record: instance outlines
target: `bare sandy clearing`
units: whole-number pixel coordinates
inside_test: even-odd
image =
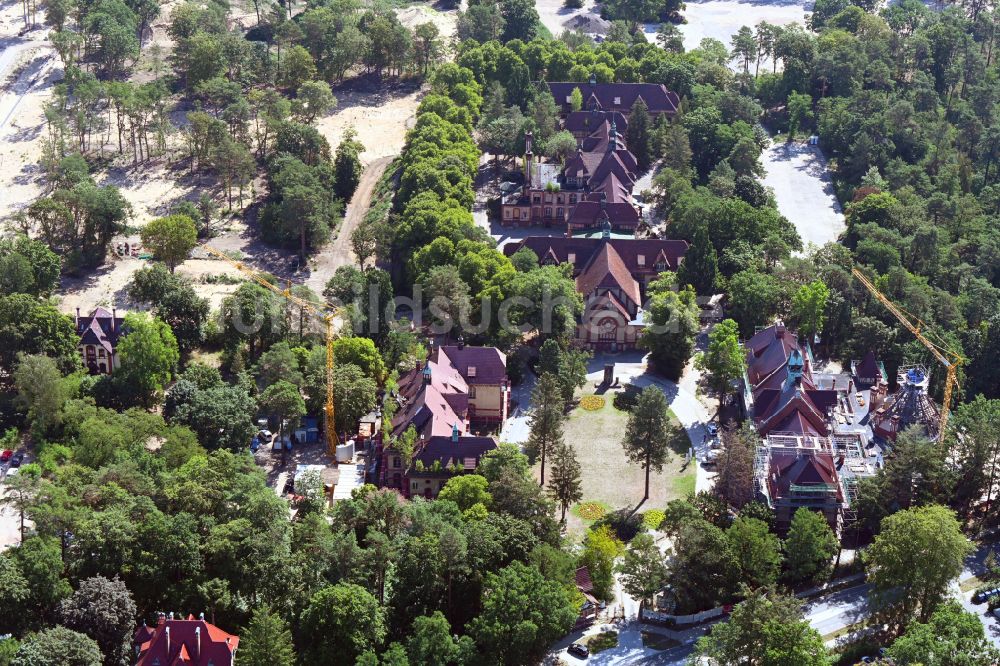
[[[599,9],[593,0],[585,0],[582,8],[576,9],[570,9],[565,7],[562,0],[536,0],[536,7],[541,23],[552,33],[553,37],[558,37],[567,27],[567,23],[576,17],[590,15],[599,17]]]
[[[439,38],[446,43],[456,34],[457,12],[453,11],[442,12],[427,5],[415,5],[395,10],[397,17],[404,26],[414,30],[418,25],[430,22],[435,24],[439,30]]]
[[[696,49],[703,38],[717,39],[729,47],[732,36],[743,26],[753,27],[762,21],[782,26],[797,22],[804,24],[806,13],[812,11],[812,2],[793,1],[789,2],[774,1],[770,2],[731,0],[708,0],[704,2],[688,1],[683,12],[686,22],[678,27],[684,37],[684,46],[686,50]],[[650,41],[654,41],[659,24],[646,24],[643,29]],[[762,63],[760,68],[770,67],[770,63]]]
[[[334,152],[341,141],[345,130],[352,125],[358,134],[357,138],[366,147],[360,158],[366,166],[378,158],[394,156],[400,153],[405,143],[406,133],[411,124],[424,91],[412,83],[396,84],[354,81],[333,90],[338,102],[333,112],[317,121],[318,130],[326,137]]]

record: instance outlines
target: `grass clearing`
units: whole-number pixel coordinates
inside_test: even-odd
[[[662,634],[642,630],[641,635],[644,648],[645,647],[659,651],[670,649],[681,645],[681,642]]]
[[[606,650],[612,649],[618,646],[618,632],[608,631],[591,636],[586,640],[586,644],[590,651],[591,655],[599,653]]]
[[[642,500],[646,473],[639,465],[628,461],[621,444],[629,414],[614,408],[611,396],[605,395],[606,399],[602,408],[590,411],[577,407],[571,411],[564,424],[564,440],[574,448],[581,467],[584,504],[595,501],[609,510],[637,507]],[[691,465],[685,466],[683,453],[689,445],[686,433],[682,426],[672,416],[671,449],[681,449],[681,453],[673,453],[661,472],[650,474],[650,497],[639,510],[663,509],[669,500],[684,497],[693,492],[695,484],[695,468]],[[575,506],[571,512],[570,530],[579,529],[589,524]],[[593,389],[588,389],[577,397],[594,395]]]
[[[984,584],[978,577],[973,576],[960,583],[960,589],[963,593],[975,590],[979,587]]]

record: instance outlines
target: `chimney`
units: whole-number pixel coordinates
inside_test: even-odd
[[[76,325],[78,331],[80,327],[80,309],[78,306],[76,309]]]
[[[166,647],[166,651],[169,659],[171,648],[170,626],[165,626]]]
[[[195,657],[196,661],[200,661],[201,653],[201,627],[195,627],[196,652]]]
[[[465,346],[464,336],[459,335],[457,342],[457,346],[459,350],[463,350]]]
[[[161,626],[161,625],[165,624],[166,617],[164,613],[160,611],[157,615],[157,626]]]
[[[592,86],[596,85],[596,75],[593,73],[591,73],[589,81],[590,85]]]
[[[451,439],[452,443],[457,443],[459,439],[459,431],[457,422],[453,424]]]

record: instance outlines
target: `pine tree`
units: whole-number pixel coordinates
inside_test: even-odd
[[[277,613],[272,612],[268,606],[264,605],[254,611],[251,621],[241,634],[240,649],[240,664],[247,666],[292,666],[296,663],[291,634],[287,624]]]
[[[700,296],[709,296],[715,293],[718,269],[718,257],[714,246],[709,237],[706,225],[700,225],[695,233],[690,246],[678,271],[678,281],[681,285],[690,284]]]
[[[553,449],[552,471],[547,491],[550,497],[558,503],[561,508],[561,522],[565,523],[567,509],[571,505],[581,500],[583,496],[581,468],[576,456],[574,448],[569,443],[562,443]]]
[[[652,160],[651,135],[650,131],[652,125],[647,106],[641,98],[634,106],[629,117],[627,136],[627,146],[636,158],[640,171],[646,171],[649,167]]]
[[[562,422],[563,418],[563,405],[558,378],[550,373],[545,373],[540,376],[532,395],[533,410],[529,420],[530,433],[527,447],[541,460],[540,479],[541,485],[545,486],[545,469],[546,455],[560,445],[563,440]]]
[[[667,401],[662,391],[655,386],[648,386],[641,392],[636,405],[629,417],[622,445],[630,461],[639,463],[645,471],[645,489],[643,501],[649,499],[649,486],[650,472],[653,468],[659,473],[669,458],[669,437],[670,427]]]

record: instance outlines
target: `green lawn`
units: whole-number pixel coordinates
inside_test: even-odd
[[[590,651],[591,655],[599,653],[603,651],[617,647],[618,643],[618,632],[601,632],[586,639],[586,644]]]
[[[621,445],[627,421],[627,413],[613,408],[613,393],[604,394],[605,404],[601,409],[590,411],[577,407],[571,411],[564,425],[564,440],[574,447],[582,470],[584,502],[597,501],[611,510],[636,507],[643,499],[645,473],[641,467],[628,461]],[[695,472],[693,465],[684,466],[683,453],[672,453],[671,458],[660,473],[652,473],[650,479],[650,497],[639,510],[662,509],[670,499],[685,497],[694,490]],[[674,418],[671,439],[675,443],[672,448],[686,451],[688,444],[686,432]],[[575,511],[570,511],[571,527],[580,527],[585,523]],[[579,396],[593,395],[592,387]],[[537,461],[534,474],[538,475],[539,467]]]

